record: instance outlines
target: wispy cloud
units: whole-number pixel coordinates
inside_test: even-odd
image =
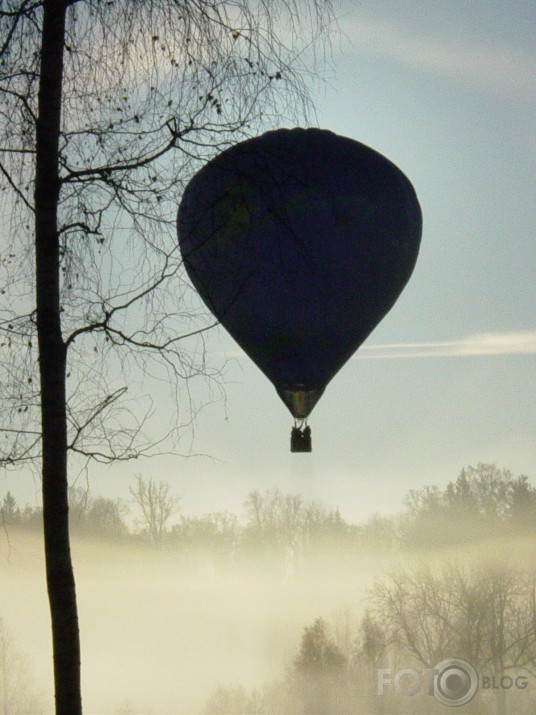
[[[391,359],[465,357],[478,356],[515,355],[536,355],[536,330],[524,330],[522,331],[480,333],[449,341],[424,342],[416,343],[366,344],[360,347],[352,359]],[[218,354],[230,359],[240,359],[248,356],[237,345],[234,349],[226,350]]]
[[[459,38],[437,37],[418,34],[400,25],[379,19],[351,17],[344,20],[342,25],[356,50],[378,55],[386,56],[422,70],[492,89],[504,95],[536,99],[536,60],[534,56],[520,48],[515,48],[508,45],[486,45],[475,40],[469,41]]]
[[[484,333],[476,334],[450,341],[367,345],[362,346],[356,354],[353,359],[389,359],[445,357],[489,356],[502,355],[536,355],[536,330]]]

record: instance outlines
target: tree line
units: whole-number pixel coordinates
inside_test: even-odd
[[[180,497],[176,496],[168,483],[137,476],[128,501],[92,495],[81,487],[71,487],[69,494],[72,532],[84,536],[144,543],[163,548],[180,547],[187,551],[202,550],[217,557],[251,551],[275,561],[304,558],[313,553],[329,552],[335,547],[341,553],[363,548],[388,550],[454,547],[484,539],[536,534],[536,489],[525,475],[516,476],[510,471],[492,464],[480,464],[462,469],[458,477],[443,488],[433,485],[409,491],[401,513],[388,517],[377,514],[361,524],[353,524],[343,518],[338,508],[331,508],[318,501],[308,501],[300,495],[285,494],[279,490],[253,491],[248,494],[241,517],[224,511],[197,516],[183,514],[180,510]],[[4,525],[29,528],[40,527],[42,523],[42,507],[19,506],[11,493],[7,491],[1,503],[1,517]]]

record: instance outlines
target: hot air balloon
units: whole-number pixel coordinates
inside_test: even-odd
[[[416,263],[422,230],[422,217],[416,194],[409,180],[394,164],[374,150],[354,140],[324,130],[295,128],[272,131],[232,146],[207,163],[187,185],[178,212],[178,240],[188,275],[206,305],[274,386],[296,421],[291,435],[291,451],[311,451],[311,439],[307,419],[329,382],[389,311],[409,279]]]

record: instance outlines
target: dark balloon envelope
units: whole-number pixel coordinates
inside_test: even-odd
[[[422,220],[418,199],[409,180],[394,164],[375,151],[358,142],[322,129],[275,130],[233,146],[205,165],[187,185],[178,213],[178,232],[181,251],[192,282],[211,311],[269,379],[295,418],[306,419],[330,380],[357,349],[394,304],[413,271],[420,244]]]

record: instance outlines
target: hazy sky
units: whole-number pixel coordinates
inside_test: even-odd
[[[393,310],[331,383],[311,416],[313,454],[290,454],[289,441],[292,418],[266,378],[220,329],[207,336],[208,351],[237,357],[226,371],[227,408],[218,402],[198,417],[194,448],[215,458],[163,458],[109,467],[90,467],[89,480],[93,493],[127,498],[135,473],[171,482],[187,514],[226,509],[238,512],[249,490],[271,487],[325,501],[353,521],[399,509],[406,491],[429,483],[444,484],[468,464],[491,461],[536,479],[536,216],[535,203],[536,105],[535,2],[432,0],[425,3],[413,1],[363,0],[345,5],[340,25],[344,35],[334,46],[334,67],[327,84],[315,89],[319,126],[366,143],[394,161],[414,183],[423,211],[424,228],[421,252],[414,275]],[[34,488],[15,483],[14,475],[0,482],[31,501]]]

